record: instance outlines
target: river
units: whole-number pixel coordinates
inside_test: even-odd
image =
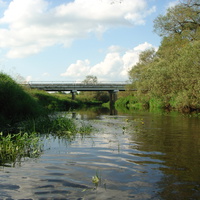
[[[78,123],[83,122],[93,125],[93,130],[91,134],[84,136],[79,135],[72,141],[63,138],[42,136],[42,140],[44,144],[44,151],[40,157],[35,159],[27,159],[14,167],[0,167],[0,199],[15,200],[32,200],[49,200],[53,199],[58,200],[64,199],[75,200],[116,200],[120,199],[127,200],[194,200],[200,199],[200,119],[175,113],[152,113],[145,111],[136,111],[129,114],[118,113],[118,115],[111,115],[107,112],[88,111],[79,111],[68,115],[74,118]],[[94,184],[94,178],[98,177],[98,183]]]

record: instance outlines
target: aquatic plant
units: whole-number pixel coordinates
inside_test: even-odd
[[[39,156],[42,150],[42,146],[40,142],[39,138],[36,133],[32,133],[30,134],[21,132],[17,134],[11,134],[3,135],[2,131],[0,134],[0,165],[11,164],[14,166],[16,163],[20,163],[22,158],[34,158]]]
[[[92,183],[94,184],[95,188],[92,189],[97,189],[102,183],[102,178],[101,174],[99,170],[97,170],[95,175],[93,176],[92,177]],[[106,183],[103,183],[104,187],[105,191],[106,189]]]
[[[97,188],[101,180],[98,175],[96,175],[92,177],[92,182],[95,186]]]
[[[18,129],[21,131],[29,133],[34,132],[44,134],[50,134],[55,136],[64,137],[70,139],[74,138],[79,132],[82,135],[90,133],[93,129],[94,128],[90,125],[83,122],[79,124],[75,123],[75,120],[68,117],[64,114],[54,114],[56,115],[46,116],[42,116],[35,119],[30,119],[26,121],[20,122],[18,125]]]
[[[41,147],[42,147],[40,139],[37,135],[38,133],[47,135],[49,134],[57,137],[61,137],[71,141],[75,138],[79,132],[82,136],[89,133],[92,131],[92,127],[88,124],[82,123],[78,127],[73,119],[68,118],[65,116],[56,115],[54,116],[42,116],[35,119],[29,119],[16,124],[15,125],[15,133],[10,133],[6,134],[2,132],[0,134],[0,165],[4,165],[5,163],[9,163],[13,165],[20,162],[23,158],[30,157],[38,157],[41,152]]]
[[[78,132],[82,135],[85,134],[83,135],[91,133],[94,128],[89,124],[87,124],[83,122],[81,122],[81,126],[78,128]]]

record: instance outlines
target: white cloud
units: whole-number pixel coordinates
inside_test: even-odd
[[[77,81],[84,80],[84,78],[88,75],[92,75],[97,76],[98,80],[101,81],[114,81],[118,80],[120,81],[124,81],[128,80],[128,70],[130,70],[138,61],[140,52],[152,47],[155,48],[150,44],[146,42],[142,44],[141,44],[134,48],[121,53],[121,49],[114,46],[108,47],[109,51],[101,62],[91,66],[89,60],[85,60],[83,61],[79,60],[75,63],[70,65],[66,70],[65,72],[60,75],[63,76],[67,78],[68,80],[73,81]],[[73,77],[73,80],[70,78]]]
[[[76,63],[72,64],[67,68],[66,72],[62,73],[61,76],[72,77],[76,77],[76,79],[80,79],[79,78],[84,76],[87,75],[87,74],[90,69],[90,64],[89,60],[85,60],[83,61],[81,60],[77,60]]]
[[[0,20],[0,48],[8,49],[7,57],[14,58],[25,57],[39,52],[46,47],[55,45],[56,44],[61,44],[67,47],[76,39],[86,37],[88,34],[93,33],[99,36],[108,29],[113,27],[141,25],[145,23],[145,17],[156,10],[153,8],[148,9],[146,0],[123,0],[121,3],[117,2],[111,5],[111,1],[103,0],[75,0],[72,2],[60,5],[56,7],[52,8],[50,3],[46,0],[12,0],[5,11],[3,16]]]

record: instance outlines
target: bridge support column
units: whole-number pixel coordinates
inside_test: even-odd
[[[112,90],[114,91],[109,91],[110,95],[110,102],[115,103],[115,102],[117,99],[118,90]]]
[[[75,100],[77,90],[76,92],[76,90],[72,90],[71,92],[72,96],[72,100]]]
[[[118,90],[112,90],[114,91],[109,91],[110,97],[110,113],[111,115],[115,115],[116,113],[116,111],[114,105],[117,99]]]

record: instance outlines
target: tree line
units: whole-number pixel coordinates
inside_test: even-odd
[[[162,39],[159,49],[156,52],[153,48],[142,52],[139,57],[139,61],[133,66],[129,72],[129,76],[131,83],[128,87],[129,89],[136,88],[138,91],[131,95],[149,104],[154,100],[154,102],[159,102],[160,107],[175,108],[181,110],[190,110],[200,109],[200,5],[199,0],[188,0],[186,1],[180,1],[176,6],[168,8],[166,14],[158,16],[154,21],[154,30]]]

